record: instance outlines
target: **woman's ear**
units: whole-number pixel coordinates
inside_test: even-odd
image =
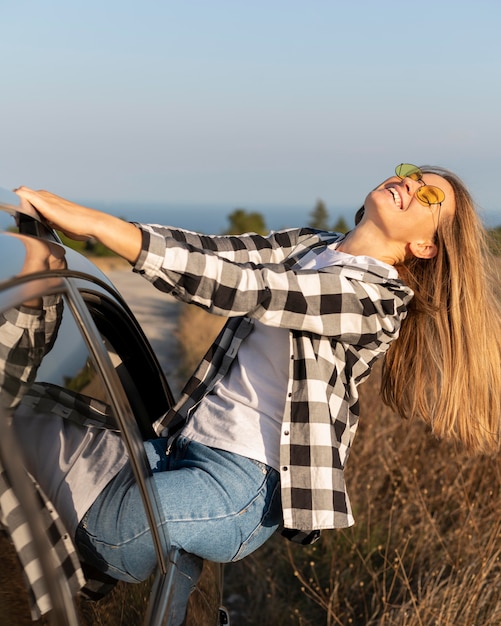
[[[416,241],[408,243],[408,248],[412,255],[418,258],[429,259],[433,258],[437,255],[438,251],[437,245],[430,241]]]

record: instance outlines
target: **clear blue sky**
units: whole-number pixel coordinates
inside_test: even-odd
[[[480,205],[501,223],[501,204],[498,192],[501,176],[501,6],[500,0],[429,0],[408,3],[390,0],[33,0],[0,0],[1,133],[0,185],[8,188],[22,184],[46,188],[76,200],[200,203],[267,204],[313,204],[320,197],[331,207],[358,205],[372,186],[392,173],[394,166],[403,161],[444,165],[462,175]]]

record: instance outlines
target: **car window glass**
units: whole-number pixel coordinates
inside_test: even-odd
[[[39,348],[45,352],[39,366],[36,370],[34,382],[41,382],[65,389],[86,398],[91,398],[110,405],[109,397],[103,383],[102,377],[97,370],[96,365],[69,309],[63,302],[61,309],[61,316],[55,336],[45,338],[53,342],[50,349]],[[109,413],[111,422],[115,425],[110,408]]]
[[[100,334],[104,345],[119,377],[129,400],[137,423],[144,438],[154,437],[155,433],[151,425],[166,413],[173,404],[173,397],[170,389],[152,352],[126,311],[116,307],[111,300],[91,294],[83,293],[89,311]]]

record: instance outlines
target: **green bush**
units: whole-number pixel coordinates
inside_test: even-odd
[[[76,241],[70,238],[58,231],[58,234],[63,244],[68,247],[82,254],[89,256],[105,257],[118,256],[108,248],[96,240]]]

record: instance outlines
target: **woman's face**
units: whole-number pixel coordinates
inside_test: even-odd
[[[429,173],[424,173],[422,179],[417,181],[410,178],[399,179],[396,175],[388,179],[368,194],[364,204],[366,216],[377,224],[378,226],[391,241],[401,244],[408,244],[414,241],[428,241],[433,242],[439,221],[454,214],[455,202],[453,189],[449,182],[437,174]],[[445,198],[441,204],[426,205],[415,196],[416,192],[423,184],[435,186],[444,192]]]

